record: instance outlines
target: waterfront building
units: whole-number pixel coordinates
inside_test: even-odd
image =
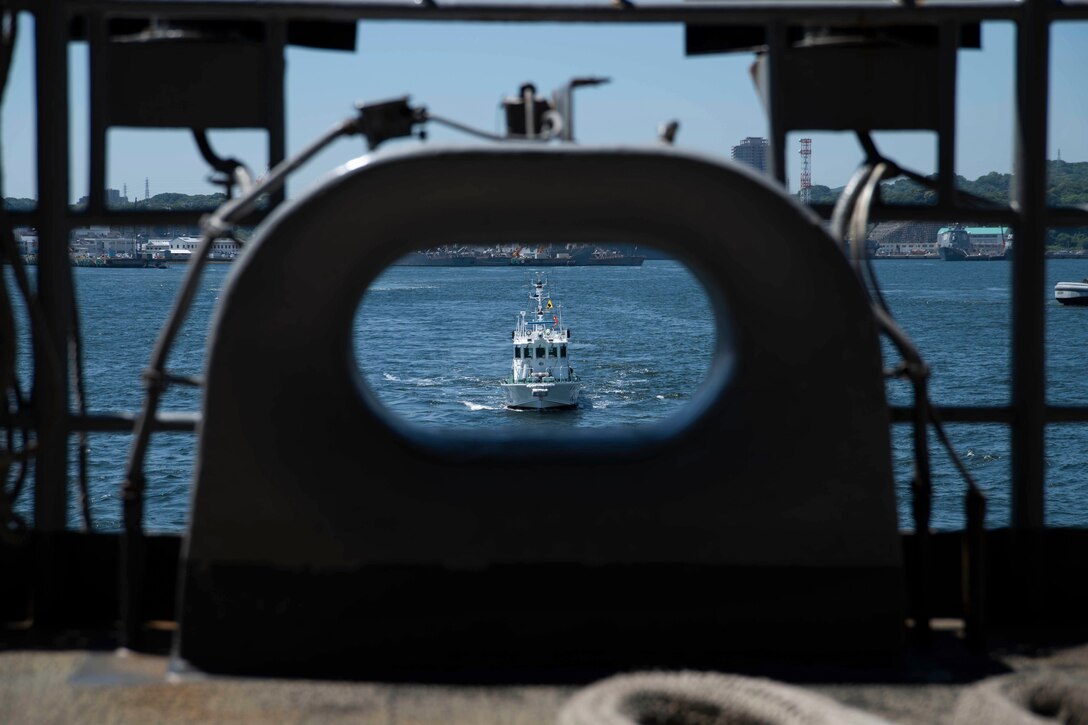
[[[143,246],[143,251],[155,254],[162,254],[168,261],[188,261],[200,245],[201,238],[193,236],[179,236],[171,239],[150,239]],[[209,259],[216,260],[232,259],[241,251],[241,247],[235,240],[223,238],[213,242],[209,255]]]
[[[937,234],[941,224],[937,222],[903,221],[877,223],[870,232],[869,236],[873,257],[882,258],[909,257],[914,258],[933,258],[938,256],[937,241]]]
[[[130,200],[120,190],[107,188],[105,198],[107,208],[118,208],[130,206]],[[89,202],[89,196],[84,195],[77,201],[77,205],[86,207]]]
[[[19,255],[36,255],[38,252],[38,237],[36,231],[25,228],[23,229],[18,229],[14,231],[14,236]]]
[[[747,137],[731,149],[731,159],[743,163],[761,172],[767,172],[767,159],[768,141],[762,137]]]

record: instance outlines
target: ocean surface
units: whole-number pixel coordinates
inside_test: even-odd
[[[498,384],[510,371],[510,336],[518,311],[529,308],[529,271],[525,268],[390,267],[363,297],[355,331],[357,360],[366,382],[389,411],[423,427],[527,429],[577,436],[577,429],[649,425],[684,408],[707,372],[716,340],[710,309],[702,288],[686,268],[673,261],[650,260],[640,267],[578,267],[546,270],[553,301],[562,307],[565,325],[571,329],[571,362],[584,384],[580,407],[572,411],[543,413],[505,410]],[[931,400],[944,405],[1002,405],[1010,401],[1010,264],[1002,262],[958,263],[924,260],[881,260],[873,263],[887,303],[932,367]],[[164,270],[76,268],[74,274],[82,320],[87,393],[91,412],[137,411],[143,402],[140,376],[184,274],[182,264]],[[1046,322],[1049,402],[1088,405],[1088,379],[1080,362],[1088,336],[1088,308],[1063,308],[1051,297],[1054,282],[1088,277],[1088,260],[1049,260]],[[148,493],[146,523],[150,531],[180,532],[186,523],[196,437],[183,433],[156,433],[147,460]],[[1088,425],[1049,426],[1047,433],[1047,522],[1056,526],[1088,526]],[[1010,436],[1002,425],[947,425],[954,448],[989,496],[988,527],[1009,524]],[[121,524],[119,493],[132,436],[100,433],[89,437],[89,483],[96,530],[118,530]],[[171,354],[170,371],[181,374],[201,374],[208,325],[232,266],[218,263],[205,271],[192,313]],[[934,527],[947,530],[962,526],[964,483],[933,436]],[[910,426],[893,426],[893,455],[902,526],[909,529],[909,484],[912,466]],[[198,410],[199,391],[173,387],[164,398],[161,410]],[[891,403],[909,404],[909,387],[892,381],[887,387]],[[27,489],[17,507],[26,513],[31,496]],[[73,475],[71,521],[77,525]],[[23,368],[29,362],[22,341]],[[75,444],[70,457],[75,471]]]

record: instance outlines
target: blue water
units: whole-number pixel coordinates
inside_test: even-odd
[[[518,310],[528,309],[528,274],[526,269],[393,267],[370,288],[356,322],[357,358],[367,384],[392,412],[422,426],[549,428],[559,433],[583,428],[646,425],[674,413],[688,403],[707,370],[715,340],[706,297],[685,267],[669,261],[648,261],[641,267],[551,269],[552,298],[563,305],[564,322],[572,329],[571,361],[584,383],[583,404],[574,411],[545,414],[505,410],[497,382],[509,373],[509,338]],[[949,263],[915,260],[881,260],[874,265],[889,306],[932,367],[931,400],[944,405],[1003,405],[1010,400],[1010,265],[1006,263]],[[141,371],[147,366],[153,342],[174,298],[185,269],[178,264],[167,270],[73,269],[83,325],[88,396],[92,412],[137,411],[142,404]],[[1088,378],[1079,361],[1088,335],[1088,309],[1065,308],[1051,299],[1054,282],[1088,277],[1088,260],[1051,260],[1048,264],[1046,320],[1049,402],[1088,405]],[[148,483],[147,527],[154,531],[182,531],[187,516],[195,439],[190,433],[156,434],[146,464]],[[1088,492],[1083,451],[1088,450],[1088,426],[1051,426],[1047,432],[1047,520],[1050,525],[1088,526]],[[1009,523],[1010,436],[1000,425],[951,425],[947,427],[956,451],[989,495],[988,527]],[[128,434],[93,434],[89,443],[90,489],[96,530],[116,530],[121,527],[119,491],[131,440]],[[191,317],[175,346],[169,368],[181,374],[201,374],[207,324],[232,267],[214,264],[205,272]],[[942,530],[961,527],[963,483],[934,437],[934,526]],[[910,527],[908,486],[913,462],[909,426],[893,427],[893,454],[902,526]],[[173,387],[163,401],[162,410],[196,410],[198,391]],[[910,399],[907,386],[890,382],[889,401],[905,405]],[[26,512],[31,495],[28,489],[18,507]],[[71,522],[76,525],[74,478]]]
[[[510,339],[519,310],[529,310],[530,272],[518,267],[462,268],[391,267],[366,293],[357,321],[357,356],[366,380],[389,409],[422,426],[491,427],[542,427],[560,432],[574,428],[639,425],[658,421],[684,406],[707,373],[714,342],[714,322],[704,292],[685,267],[676,263],[651,261],[640,267],[576,267],[550,271],[546,276],[554,304],[561,306],[564,326],[571,330],[570,363],[584,383],[578,408],[567,413],[506,410],[498,382],[510,374],[512,349]]]

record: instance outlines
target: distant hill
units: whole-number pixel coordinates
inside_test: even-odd
[[[5,197],[4,202],[5,209],[13,211],[31,211],[35,209],[37,205],[37,201],[34,199]]]
[[[200,195],[190,195],[166,192],[158,194],[145,200],[138,200],[133,203],[132,208],[151,210],[213,210],[226,200],[225,194],[220,193]]]
[[[145,200],[136,200],[117,207],[121,209],[164,210],[184,210],[207,211],[213,210],[227,199],[223,193],[196,195],[191,195],[168,192],[158,194]],[[31,211],[36,208],[37,203],[35,199],[4,197],[4,205],[7,210],[16,211]],[[72,210],[78,210],[84,207],[84,203],[71,204]]]
[[[227,199],[223,193],[192,195],[168,192],[155,195],[145,200],[137,200],[114,207],[121,210],[167,211],[172,210],[207,212],[213,211]],[[159,237],[171,237],[179,235],[198,235],[202,232],[199,226],[171,224],[172,225],[157,225],[141,229],[142,232]],[[4,201],[5,208],[14,211],[33,211],[38,203],[32,199],[6,197]],[[76,212],[86,207],[86,197],[69,207]],[[252,227],[240,226],[236,233],[240,236],[248,236]]]
[[[1048,170],[1047,201],[1055,206],[1071,206],[1088,204],[1088,162],[1069,162],[1053,160],[1047,162]],[[222,193],[195,195],[168,192],[158,194],[148,199],[135,201],[123,208],[151,210],[182,210],[205,211],[214,209],[226,199]],[[908,178],[899,178],[882,183],[881,189],[882,197],[887,204],[919,205],[934,204],[936,194]],[[964,191],[1000,203],[1008,202],[1012,175],[991,172],[971,181],[957,175],[956,186]],[[1048,234],[1048,246],[1066,248],[1088,248],[1088,227],[1051,230]],[[833,204],[843,192],[844,187],[831,188],[814,184],[811,195],[813,203]],[[31,211],[37,206],[34,199],[5,197],[4,208],[14,211]],[[912,233],[928,235],[929,230],[920,227]],[[972,223],[968,218],[946,222]],[[904,233],[911,234],[911,229],[903,228]],[[82,205],[76,204],[72,209],[79,209]]]
[[[1048,203],[1057,206],[1070,206],[1088,203],[1088,162],[1048,161]],[[222,193],[195,195],[168,192],[158,194],[148,199],[130,202],[128,208],[161,210],[178,209],[206,210],[215,208],[226,199]],[[972,181],[956,176],[957,188],[1000,203],[1007,202],[1012,175],[991,172]],[[900,178],[882,183],[882,192],[885,202],[893,204],[933,204],[933,193],[915,182],[904,178]],[[817,203],[834,203],[845,187],[832,188],[815,184],[812,188],[812,202]],[[34,199],[6,197],[4,201],[7,210],[32,210],[37,204]]]
[[[1088,204],[1088,162],[1048,161],[1048,177],[1047,200],[1052,206],[1069,206]],[[1012,175],[991,172],[972,181],[956,176],[956,186],[961,190],[1000,203],[1008,202]],[[936,194],[910,179],[900,178],[882,183],[882,198],[888,204],[934,204]],[[813,185],[812,190],[812,202],[817,203],[834,203],[845,187],[830,188],[826,186]]]
[[[1088,162],[1068,162],[1056,161],[1047,161],[1047,202],[1053,206],[1072,206],[1088,204]],[[1008,203],[1012,175],[991,172],[971,181],[957,175],[955,184],[961,190],[998,203]],[[935,203],[935,193],[912,180],[901,178],[885,182],[881,186],[882,198],[886,204],[923,205]],[[1053,229],[1048,234],[1048,246],[1063,248],[1088,248],[1088,227],[1066,229]],[[844,186],[833,189],[825,186],[812,186],[812,202],[834,204],[843,191]],[[960,219],[947,221],[970,224],[972,220]]]

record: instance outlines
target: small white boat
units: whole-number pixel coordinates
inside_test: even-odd
[[[556,305],[544,290],[548,283],[539,275],[533,282],[529,298],[535,305],[535,311],[521,311],[512,334],[513,351],[511,376],[501,383],[505,395],[507,407],[517,409],[548,409],[571,408],[577,405],[580,383],[571,366],[568,348],[571,331],[563,326],[561,305]]]
[[[1054,294],[1055,298],[1061,303],[1065,305],[1076,306],[1088,306],[1088,277],[1080,282],[1059,282],[1055,285]]]

